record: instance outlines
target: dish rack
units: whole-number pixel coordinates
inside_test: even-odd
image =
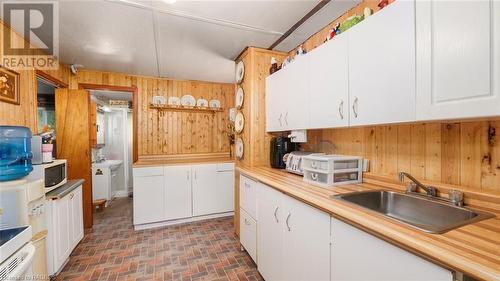
[[[362,183],[363,162],[363,158],[356,156],[334,155],[312,155],[303,157],[302,162],[303,160],[302,167],[304,171],[303,181],[322,187],[329,187],[337,185]]]

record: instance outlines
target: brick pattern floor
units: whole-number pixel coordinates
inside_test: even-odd
[[[95,213],[93,231],[87,234],[72,254],[67,264],[55,280],[250,280],[263,280],[256,270],[256,266],[246,252],[241,252],[238,240],[233,231],[233,217],[227,218],[215,219],[180,225],[140,231],[134,231],[132,224],[132,200],[128,198],[115,200],[111,206],[100,213]]]

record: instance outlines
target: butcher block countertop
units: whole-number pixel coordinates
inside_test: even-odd
[[[282,192],[314,207],[322,210],[341,220],[444,267],[461,272],[480,280],[500,280],[500,227],[499,210],[500,202],[497,197],[486,199],[478,195],[469,200],[477,204],[471,203],[471,208],[494,213],[497,217],[465,226],[442,234],[429,234],[412,228],[406,225],[387,218],[380,214],[354,205],[330,198],[331,195],[368,190],[381,189],[401,191],[401,187],[395,183],[384,184],[380,179],[373,176],[365,176],[365,183],[356,185],[345,185],[326,189],[302,182],[302,177],[279,170],[266,167],[238,167],[237,169],[240,173],[272,187]],[[478,199],[487,200],[483,203],[478,203]],[[467,194],[465,194],[467,208]],[[475,207],[480,206],[486,206],[485,208]]]
[[[230,157],[229,153],[207,153],[205,154],[180,154],[176,155],[154,156],[140,156],[137,162],[136,161],[133,165],[134,168],[148,167],[160,166],[177,165],[203,164],[228,163],[235,163],[234,158]]]

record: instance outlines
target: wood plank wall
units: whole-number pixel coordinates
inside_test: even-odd
[[[71,80],[71,87],[77,87],[78,83],[85,83],[115,86],[134,86],[138,88],[139,122],[138,140],[139,138],[138,150],[139,156],[209,153],[229,152],[229,141],[225,133],[229,119],[229,107],[234,106],[234,84],[214,83],[209,82],[163,79],[117,73],[84,70],[79,72],[77,76]],[[160,95],[166,98],[173,96],[181,97],[186,94],[192,94],[195,98],[216,99],[221,100],[221,106],[226,110],[222,112],[213,114],[203,113],[167,112],[163,117],[155,110],[149,109],[148,105],[152,100],[153,96]]]

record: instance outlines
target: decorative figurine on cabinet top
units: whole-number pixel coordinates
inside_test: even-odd
[[[297,49],[296,54],[297,56],[301,56],[307,53],[306,52],[305,50],[304,50],[302,45],[300,45]]]
[[[389,5],[389,0],[380,0],[379,4],[378,5],[379,8],[382,9],[388,5]]]
[[[335,35],[339,35],[341,33],[340,26],[340,22],[338,22],[335,26]]]
[[[293,60],[290,56],[287,56],[284,60],[282,64],[281,68],[285,68],[284,67],[294,61]]]
[[[372,9],[368,7],[365,7],[363,11],[363,14],[365,19],[370,16],[372,15]]]
[[[272,56],[271,61],[270,74],[272,74],[279,70],[278,64],[276,59],[277,58],[273,57]]]
[[[329,33],[328,40],[330,40],[334,38],[336,34],[336,29],[332,28],[333,29],[330,29]]]

